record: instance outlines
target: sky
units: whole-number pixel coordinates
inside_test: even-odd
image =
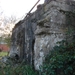
[[[16,20],[17,22],[25,17],[25,16],[35,4],[38,0],[0,0],[0,35],[6,34],[11,31],[11,29],[9,29],[14,27],[14,24],[12,25],[8,23],[6,24],[4,23],[8,20],[7,19],[9,20],[11,17],[12,15],[15,19],[16,17]],[[44,0],[40,0],[39,4],[45,3],[44,2]],[[12,26],[12,27],[11,28],[11,26]],[[2,29],[4,30],[1,30]]]
[[[9,17],[12,15],[12,16],[16,16],[18,18],[22,17],[22,16],[27,14],[28,12],[38,0],[0,0],[0,13],[1,13],[6,16]],[[39,4],[45,3],[44,2],[44,0],[40,0]],[[3,14],[2,12],[3,10]]]

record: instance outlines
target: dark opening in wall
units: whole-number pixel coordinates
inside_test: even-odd
[[[34,70],[34,50],[35,38],[34,38],[32,42],[32,64]]]
[[[17,54],[15,54],[15,59],[18,60],[19,60],[19,55]]]

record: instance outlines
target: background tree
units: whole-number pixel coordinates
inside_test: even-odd
[[[9,36],[4,38],[4,42],[8,45],[9,48],[11,44],[11,37],[12,36],[8,35]]]

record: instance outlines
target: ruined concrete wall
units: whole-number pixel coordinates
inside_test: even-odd
[[[40,65],[42,65],[45,58],[44,58],[52,49],[56,44],[57,46],[56,42],[60,41],[66,38],[66,32],[69,28],[73,28],[74,30],[75,26],[74,23],[75,25],[74,19],[75,21],[75,16],[74,16],[70,14],[74,14],[75,8],[75,1],[73,0],[45,0],[45,3],[43,5],[39,5],[37,6],[37,10],[33,13],[29,14],[28,17],[27,17],[23,20],[17,24],[16,25],[14,29],[13,28],[12,41],[12,45],[11,49],[10,54],[11,55],[15,53],[17,53],[19,55],[20,59],[24,59],[28,64],[30,64],[34,65],[35,69],[38,70]]]

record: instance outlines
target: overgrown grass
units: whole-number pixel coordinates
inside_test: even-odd
[[[26,65],[24,64],[26,63],[21,64],[23,63],[15,65],[13,65],[11,64],[10,66],[10,64],[6,65],[2,63],[0,63],[0,75],[38,75],[38,73],[37,72],[33,70],[32,66]]]

